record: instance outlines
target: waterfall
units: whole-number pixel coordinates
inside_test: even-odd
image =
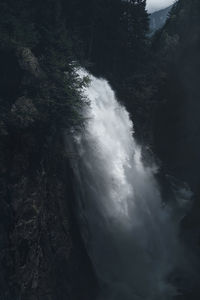
[[[96,78],[82,70],[78,72],[81,77],[88,76],[90,80],[88,87],[84,88],[83,95],[89,99],[90,104],[85,110],[86,124],[82,131],[74,134],[73,149],[69,150],[76,153],[76,157],[71,160],[76,177],[76,185],[79,219],[83,237],[101,286],[102,292],[99,299],[104,300],[171,300],[177,291],[167,278],[176,268],[179,260],[182,255],[180,244],[178,240],[177,223],[171,216],[171,208],[162,202],[160,191],[155,176],[157,169],[154,164],[148,166],[144,165],[140,147],[134,138],[133,124],[127,111],[117,100],[114,92],[106,80]]]

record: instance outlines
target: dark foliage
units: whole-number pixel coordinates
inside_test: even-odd
[[[140,69],[146,54],[146,34],[148,30],[148,16],[145,10],[145,1],[141,0],[128,1],[116,0],[46,0],[42,1],[24,0],[1,0],[0,5],[0,132],[0,182],[1,192],[0,206],[1,210],[0,217],[0,299],[9,300],[17,299],[28,300],[57,300],[65,299],[74,300],[95,299],[97,280],[81,240],[73,215],[74,195],[71,179],[71,173],[65,153],[63,141],[63,129],[76,128],[83,124],[82,111],[86,101],[82,96],[81,87],[86,83],[75,74],[78,61],[96,74],[107,77],[117,88],[117,83],[123,83]]]
[[[145,9],[146,1],[142,0],[133,0],[129,1],[115,0],[97,0],[83,1],[78,0],[74,1],[67,1],[64,5],[66,10],[67,22],[71,31],[82,41],[81,52],[79,47],[75,47],[75,52],[78,48],[77,56],[81,59],[88,60],[92,66],[92,70],[98,74],[106,76],[110,78],[114,77],[120,80],[132,74],[135,69],[139,67],[144,57],[146,48],[146,35],[148,31],[148,15]]]
[[[137,138],[154,148],[163,163],[163,169],[167,172],[189,182],[199,198],[199,168],[200,163],[199,154],[200,142],[199,135],[200,123],[199,118],[200,38],[200,0],[179,0],[173,8],[165,26],[153,36],[152,41],[148,37],[148,15],[145,9],[145,0],[46,0],[42,1],[24,0],[1,0],[0,5],[0,143],[1,233],[0,258],[1,262],[0,281],[0,298],[7,300],[20,299],[28,300],[87,299],[95,299],[96,279],[82,243],[72,215],[71,204],[74,198],[70,180],[71,173],[64,152],[64,146],[62,140],[62,129],[76,128],[83,124],[82,111],[86,99],[82,98],[81,87],[86,83],[76,76],[77,61],[97,75],[106,77],[115,89],[119,98],[128,108],[134,119]],[[198,218],[200,210],[199,201],[196,201],[191,216],[184,220],[184,226],[198,229],[199,223]],[[192,299],[193,295],[189,294],[178,299]]]
[[[76,65],[72,60],[71,40],[66,27],[60,4],[58,1],[45,1],[41,2],[27,1],[11,1],[1,1],[0,6],[1,15],[0,24],[1,77],[2,77],[0,96],[4,107],[4,111],[10,112],[7,122],[12,122],[12,110],[16,111],[15,107],[11,107],[17,102],[19,107],[18,97],[29,98],[37,113],[37,122],[32,122],[32,126],[49,127],[60,128],[81,125],[81,107],[84,103],[80,91],[83,82],[78,78],[75,72]],[[18,116],[20,119],[24,116]],[[14,122],[17,116],[15,115]]]
[[[155,34],[152,40],[152,48],[153,58],[151,66],[152,76],[149,86],[154,88],[154,92],[148,101],[154,100],[152,119],[152,144],[156,153],[160,159],[162,163],[163,172],[170,174],[188,183],[194,193],[194,198],[193,207],[190,212],[182,221],[182,234],[184,238],[196,253],[198,258],[200,252],[199,248],[200,228],[199,216],[200,212],[200,204],[199,200],[200,194],[200,174],[199,170],[200,162],[200,158],[199,154],[200,148],[200,120],[199,116],[200,112],[200,54],[200,2],[197,0],[190,1],[184,0],[179,0],[175,4],[165,25],[162,29]],[[193,277],[191,286],[187,288],[180,284],[181,295],[176,299],[198,299],[200,294],[198,283]]]

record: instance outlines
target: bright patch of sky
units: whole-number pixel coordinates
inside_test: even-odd
[[[176,1],[174,0],[147,0],[147,9],[149,13],[151,13],[158,10],[165,8],[171,5]]]

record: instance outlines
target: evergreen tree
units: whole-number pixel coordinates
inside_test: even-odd
[[[82,50],[80,56],[80,48],[77,56],[82,59],[90,61],[93,65],[92,70],[97,73],[108,77],[109,78],[119,78],[128,76],[141,66],[140,65],[144,58],[145,53],[148,29],[148,15],[145,9],[146,4],[146,0],[133,0],[129,1],[119,0],[89,0],[85,1],[77,0],[75,1],[69,1],[65,4],[66,18],[68,24],[71,30],[76,33],[79,41],[78,42],[82,41]]]

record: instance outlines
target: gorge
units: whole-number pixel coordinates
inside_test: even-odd
[[[174,3],[166,21],[153,35],[149,34],[150,19],[145,0],[42,0],[0,0],[0,257],[0,300],[200,300],[200,179],[200,118],[200,89],[200,0],[179,0]]]

